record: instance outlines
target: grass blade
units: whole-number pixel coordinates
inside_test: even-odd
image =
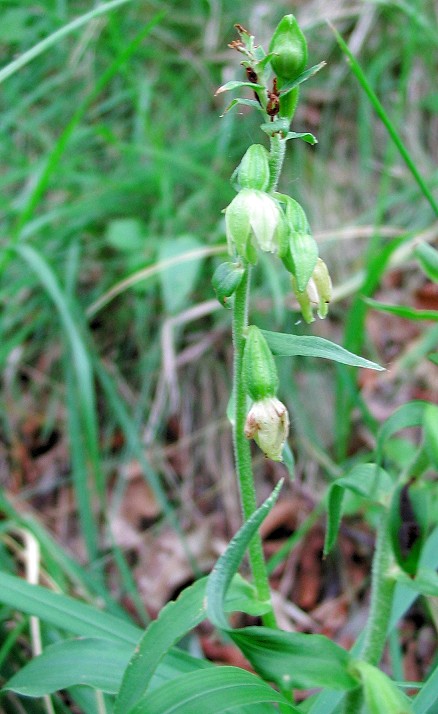
[[[65,341],[72,358],[72,371],[74,375],[74,386],[69,388],[70,416],[72,415],[73,401],[77,401],[77,407],[80,417],[80,424],[74,420],[71,424],[75,438],[79,438],[81,432],[94,476],[94,488],[98,494],[103,495],[103,477],[100,461],[94,385],[91,365],[88,353],[74,318],[70,304],[63,292],[52,269],[42,256],[31,246],[21,245],[16,247],[18,253],[33,271],[56,307],[64,332]],[[88,554],[91,561],[95,560],[98,554],[97,531],[94,524],[92,498],[88,487],[85,492],[77,493],[78,504],[81,509],[81,521],[85,529],[84,533]],[[83,489],[83,473],[77,484],[79,488]]]
[[[110,1],[95,8],[89,12],[77,18],[42,40],[29,50],[16,59],[11,62],[0,70],[0,83],[1,83],[31,61],[53,46],[63,38],[97,17],[131,1],[132,0],[110,0]]]
[[[405,146],[396,129],[371,86],[358,62],[341,36],[332,25],[333,32],[342,51],[348,59],[353,73],[356,77],[369,99],[371,104],[387,130],[389,135],[397,148],[405,163],[411,173],[424,196],[427,200],[435,213],[438,217],[438,206],[430,190],[417,169],[414,161]]]

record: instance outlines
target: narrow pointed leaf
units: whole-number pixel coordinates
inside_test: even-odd
[[[118,690],[120,685],[122,674],[132,654],[133,646],[123,643],[97,638],[86,638],[82,639],[69,639],[47,647],[41,655],[33,659],[7,682],[3,689],[27,696],[38,697],[78,684],[86,685],[104,692],[115,694]]]
[[[236,714],[275,714],[278,710],[269,702],[279,702],[291,713],[298,714],[298,710],[285,700],[283,696],[253,674],[239,668],[225,666],[187,675],[176,679],[154,691],[125,714],[193,714],[198,711],[204,714],[218,714],[231,711]]]
[[[438,250],[425,242],[421,242],[415,247],[414,252],[415,256],[417,257],[424,272],[429,278],[435,282],[438,282]]]
[[[224,613],[226,593],[233,577],[237,571],[247,548],[252,538],[263,521],[274,505],[278,497],[283,481],[281,480],[267,500],[261,505],[242,527],[230,542],[224,554],[220,557],[208,579],[206,592],[207,614],[212,623],[221,629],[228,629],[228,622]]]
[[[300,139],[312,145],[318,144],[317,138],[312,134],[308,132],[303,132],[299,133],[295,132],[288,132],[285,138],[288,140],[293,139]]]
[[[402,693],[390,679],[387,675],[375,667],[365,662],[357,662],[354,665],[354,671],[361,677],[366,705],[370,714],[413,714],[412,704],[408,697]]]
[[[221,116],[223,116],[232,109],[235,105],[242,105],[247,106],[263,111],[263,110],[260,104],[257,100],[254,100],[242,98],[234,98],[226,108]]]
[[[325,61],[313,66],[301,74],[293,81],[288,83],[282,87],[280,92],[281,96],[285,96],[289,93],[300,84],[308,80],[318,72],[326,65]]]
[[[206,615],[205,594],[207,578],[202,578],[183,591],[176,601],[169,602],[161,611],[157,619],[150,623],[125,671],[115,707],[115,713],[125,714],[144,695],[161,660],[173,645],[205,619]],[[255,615],[263,614],[267,609],[257,602],[254,587],[237,574],[233,580],[228,591],[224,608],[229,612],[239,610],[251,613]]]
[[[422,320],[438,321],[438,311],[434,310],[418,310],[414,308],[406,306],[388,304],[379,302],[368,297],[365,301],[370,307],[379,311],[397,315],[404,318],[417,321]]]
[[[421,690],[413,700],[413,709],[416,714],[432,714],[434,705],[438,708],[438,664],[425,682]]]
[[[215,95],[238,88],[245,87],[249,87],[255,90],[259,89],[262,90],[263,86],[259,84],[244,81],[240,81],[232,80],[221,86],[215,93]]]
[[[422,425],[424,412],[428,403],[417,400],[406,403],[396,410],[384,423],[380,429],[377,437],[376,458],[377,463],[381,463],[383,456],[383,451],[385,443],[392,436],[399,431],[406,428]]]
[[[264,627],[248,627],[236,630],[229,630],[228,633],[257,671],[265,680],[270,681],[285,689],[297,688],[302,689],[317,687],[326,687],[339,690],[347,690],[357,686],[357,680],[348,673],[350,656],[348,652],[324,636],[274,630]]]
[[[380,365],[356,355],[330,341],[323,338],[312,336],[303,336],[291,335],[283,333],[277,333],[264,330],[263,333],[273,353],[278,356],[306,356],[322,358],[353,366],[366,368],[381,371],[385,370]]]
[[[384,505],[388,503],[390,495],[394,487],[392,479],[386,471],[374,464],[361,464],[356,466],[345,476],[338,479],[332,483],[328,491],[327,512],[327,528],[324,552],[328,553],[335,545],[342,513],[342,506],[345,489],[349,490],[377,504]]]

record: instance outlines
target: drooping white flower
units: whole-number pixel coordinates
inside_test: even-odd
[[[282,451],[289,432],[289,417],[288,412],[284,404],[275,397],[269,397],[254,402],[247,416],[245,427],[245,437],[254,439],[267,458],[277,461],[282,461]]]
[[[229,252],[242,257],[252,263],[257,261],[256,247],[265,252],[277,253],[281,251],[287,235],[284,219],[281,208],[275,198],[261,190],[249,188],[242,188],[225,210],[226,233],[227,237]]]
[[[313,310],[316,309],[319,317],[323,319],[327,316],[329,303],[331,299],[332,287],[331,279],[326,264],[319,257],[318,259],[315,268],[310,279],[307,284],[306,288],[302,293],[298,290],[295,278],[292,275],[292,284],[295,294],[300,306],[302,315],[307,323],[314,321]]]

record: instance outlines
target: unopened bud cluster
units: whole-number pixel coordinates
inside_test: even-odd
[[[274,191],[278,177],[275,173],[275,149],[271,140],[271,153],[262,144],[254,144],[248,148],[232,178],[237,194],[225,210],[225,222],[228,250],[237,265],[256,264],[259,251],[277,255],[291,275],[292,288],[306,323],[314,321],[314,310],[321,319],[327,315],[331,294],[331,281],[326,265],[319,257],[317,244],[312,236],[304,210],[294,198]],[[294,16],[286,15],[280,22],[271,39],[268,55],[264,53],[262,48],[254,46],[254,37],[237,25],[241,39],[232,45],[246,56],[244,64],[260,108],[270,122],[261,126],[271,138],[277,137],[277,146],[296,136],[293,132],[285,134],[284,127],[289,125],[298,98],[299,84],[307,78],[307,45],[306,40]],[[272,90],[267,87],[272,71],[274,75]],[[274,104],[279,105],[273,114],[272,110]],[[229,88],[225,85],[220,91]]]

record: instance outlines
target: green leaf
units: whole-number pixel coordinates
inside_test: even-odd
[[[396,580],[419,593],[427,596],[438,597],[438,573],[432,569],[420,568],[413,579],[407,573],[400,571],[396,576]]]
[[[261,627],[252,627],[234,630],[229,625],[224,613],[225,595],[232,577],[237,570],[250,540],[276,501],[281,481],[267,500],[240,529],[216,565],[208,579],[207,588],[207,613],[213,624],[222,629],[235,641],[256,670],[265,678],[284,688],[298,687],[329,686],[333,688],[346,689],[357,686],[357,682],[346,672],[349,658],[348,653],[323,636],[281,632]]]
[[[202,578],[184,590],[176,600],[168,603],[160,612],[158,618],[151,622],[139,643],[133,656],[124,674],[115,708],[116,713],[124,714],[141,698],[148,688],[154,673],[163,657],[173,645],[206,618],[205,594],[207,578]],[[238,575],[235,575],[228,591],[225,608],[228,612],[240,610],[254,615],[265,614],[267,607],[257,601],[254,587]]]
[[[376,462],[381,463],[383,456],[383,451],[385,443],[392,436],[399,431],[403,429],[415,426],[422,426],[424,411],[428,403],[419,400],[409,402],[403,405],[394,412],[384,423],[378,432],[376,450]]]
[[[311,145],[314,145],[318,143],[318,141],[314,135],[310,133],[306,132],[296,133],[298,132],[288,132],[286,136],[286,140],[296,139],[300,139]]]
[[[290,712],[299,714],[298,710],[289,703],[283,696],[253,674],[239,668],[225,666],[193,673],[177,678],[151,693],[125,714],[193,714],[198,711],[204,714],[218,714],[232,710],[236,714],[275,714],[278,710],[269,702],[278,702]]]
[[[365,301],[370,307],[379,311],[397,315],[401,317],[416,321],[421,320],[427,320],[438,321],[438,311],[432,310],[418,310],[411,307],[387,304],[379,302],[370,298],[366,298]]]
[[[354,663],[353,670],[361,679],[366,704],[368,708],[369,714],[413,714],[414,711],[410,699],[403,694],[389,678],[388,676],[375,667],[365,662],[359,661]]]
[[[353,72],[367,96],[371,105],[387,130],[387,131],[424,196],[428,201],[434,212],[438,217],[438,206],[431,191],[419,171],[416,163],[409,153],[400,136],[374,91],[357,60],[340,34],[333,28],[337,41],[342,51],[348,59],[351,70]]]
[[[230,542],[225,552],[218,560],[208,579],[206,593],[207,616],[216,627],[228,630],[228,623],[224,613],[224,607],[227,590],[239,566],[247,547],[253,536],[277,500],[283,481],[281,480],[269,497],[244,524]]]
[[[425,682],[421,690],[413,700],[413,709],[416,714],[433,714],[433,710],[432,708],[438,701],[438,664]]]
[[[427,454],[434,468],[438,469],[438,406],[431,403],[428,403],[425,407],[423,417],[423,427]]]
[[[286,136],[288,132],[290,123],[288,119],[284,118],[278,118],[273,121],[261,124],[260,129],[265,132],[268,136],[272,136],[275,134],[279,133],[284,136]]]
[[[342,505],[345,488],[375,503],[382,505],[388,505],[388,498],[394,488],[392,479],[385,470],[374,464],[361,464],[356,466],[345,476],[338,479],[332,483],[328,491],[328,501],[327,505],[328,519],[324,551],[326,555],[331,550],[337,538],[342,512]]]
[[[294,480],[295,476],[295,460],[294,455],[287,441],[286,440],[283,450],[282,454],[283,460],[283,464],[286,468],[291,479]]]
[[[18,245],[15,250],[35,274],[56,308],[63,331],[67,352],[71,358],[72,370],[74,374],[74,393],[77,399],[80,424],[84,439],[88,459],[94,473],[95,488],[102,496],[103,478],[99,449],[97,414],[92,365],[86,346],[77,322],[74,307],[61,288],[59,281],[52,268],[41,254],[29,245]],[[97,527],[90,515],[93,510],[90,501],[92,494],[88,490],[86,494],[78,494],[81,521],[84,526],[84,532],[88,553],[90,560],[95,560],[98,555],[98,538]]]
[[[233,80],[228,82],[223,85],[215,92],[215,96],[221,93],[232,90],[238,88],[245,87],[249,87],[254,90],[263,90],[264,88],[262,85],[245,81],[237,81]]]
[[[194,288],[199,274],[202,263],[202,257],[197,257],[186,264],[183,268],[178,264],[167,267],[160,274],[161,287],[163,299],[167,312],[173,314],[184,308],[187,303],[187,299],[190,293]],[[164,240],[161,244],[158,257],[158,262],[163,262],[192,251],[201,247],[200,241],[193,237],[189,235],[171,239]]]
[[[234,98],[226,108],[221,116],[223,116],[235,106],[240,105],[248,106],[259,110],[263,112],[263,110],[260,104],[257,100],[254,100],[242,98]]]
[[[414,249],[414,253],[418,260],[424,272],[429,278],[435,282],[438,282],[438,250],[434,248],[427,243],[423,242],[419,242]]]
[[[87,13],[76,18],[36,44],[32,48],[25,52],[1,69],[0,74],[0,83],[20,69],[36,57],[54,45],[66,36],[88,22],[92,21],[99,16],[124,4],[131,0],[111,0],[104,4],[94,8]]]
[[[141,257],[144,252],[144,234],[141,223],[138,219],[128,218],[122,218],[110,221],[107,227],[105,236],[106,240],[111,247],[123,253],[138,253]]]
[[[386,369],[377,364],[354,354],[330,341],[323,338],[312,336],[304,336],[290,335],[283,333],[277,333],[263,330],[263,333],[273,353],[278,356],[308,356],[328,359],[334,361],[353,366],[366,368],[381,371]]]
[[[325,61],[313,66],[301,74],[295,79],[293,81],[286,84],[281,88],[280,94],[282,97],[288,94],[300,84],[308,80],[318,72],[326,65]]]
[[[0,602],[20,611],[34,616],[63,630],[81,636],[110,640],[124,652],[128,646],[131,653],[142,635],[142,630],[126,621],[111,615],[71,597],[55,593],[37,585],[31,585],[20,578],[0,572]],[[151,683],[151,689],[183,673],[213,666],[204,660],[197,659],[180,650],[172,649],[162,659]],[[230,607],[234,606],[231,598]]]
[[[249,627],[227,632],[239,647],[255,669],[265,680],[273,682],[283,689],[323,687],[340,690],[347,690],[357,686],[357,682],[348,672],[350,657],[349,653],[323,635],[310,635],[302,633],[280,631],[264,627]]]
[[[125,713],[141,698],[148,687],[154,672],[165,653],[188,632],[199,624],[205,617],[204,601],[206,584],[205,577],[184,590],[175,602],[170,602],[161,610],[158,618],[149,625],[139,644],[124,674],[122,683],[115,707],[115,712]]]
[[[37,617],[55,626],[79,636],[92,637],[98,637],[128,644],[135,646],[142,635],[142,630],[129,622],[113,616],[74,598],[59,594],[37,585],[31,585],[22,579],[0,571],[0,602],[20,611]]]
[[[27,696],[38,697],[79,684],[86,685],[104,692],[115,694],[118,690],[120,685],[122,674],[132,654],[133,645],[97,638],[68,639],[47,647],[42,654],[33,659],[7,682],[3,689]]]

